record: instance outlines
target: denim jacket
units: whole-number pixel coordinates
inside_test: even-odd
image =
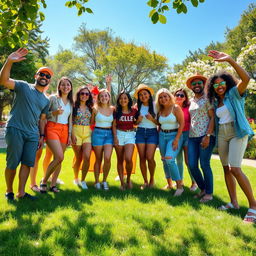
[[[248,121],[245,116],[244,106],[245,102],[246,93],[245,92],[242,96],[239,94],[237,86],[236,86],[232,88],[225,94],[224,101],[225,106],[227,107],[234,121],[234,126],[236,135],[239,139],[247,135],[250,140],[254,135],[254,132],[250,126]],[[219,118],[215,114],[215,125],[216,137],[218,134]],[[214,104],[215,109],[215,113],[218,106],[218,104],[217,99]]]

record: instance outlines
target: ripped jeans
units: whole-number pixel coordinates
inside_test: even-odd
[[[159,145],[160,153],[162,158],[166,179],[170,178],[175,181],[183,179],[180,176],[179,170],[176,163],[176,158],[181,149],[182,143],[182,138],[180,138],[178,144],[178,148],[175,150],[173,150],[172,144],[177,134],[177,132],[175,132],[165,133],[161,131],[159,133]]]

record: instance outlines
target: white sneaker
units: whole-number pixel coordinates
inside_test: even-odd
[[[63,185],[64,184],[64,180],[63,182],[62,180],[58,178],[56,182],[58,184]]]
[[[184,191],[184,189],[183,188],[179,188],[178,190],[177,188],[174,194],[174,198],[175,197],[181,196]]]
[[[73,180],[73,184],[79,186],[80,182],[78,179],[74,179],[76,180]]]
[[[85,181],[80,181],[79,186],[80,184],[81,188],[85,190],[88,189],[87,185]]]
[[[96,189],[99,190],[101,189],[101,184],[100,183],[96,183],[95,186]]]
[[[109,190],[108,183],[106,182],[102,182],[102,186],[104,190]]]

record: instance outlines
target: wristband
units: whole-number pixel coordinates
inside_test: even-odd
[[[40,134],[40,137],[45,137],[45,134]]]

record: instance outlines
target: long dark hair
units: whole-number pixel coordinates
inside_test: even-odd
[[[189,106],[190,104],[189,100],[188,95],[185,89],[179,88],[181,89],[176,90],[173,95],[175,96],[178,92],[182,92],[185,96],[185,101],[183,102],[182,107],[185,108]]]
[[[88,91],[89,95],[89,97],[87,101],[86,100],[86,105],[88,108],[90,112],[91,113],[92,113],[93,101],[93,99],[90,91],[88,87],[84,86],[80,87],[76,93],[75,98],[74,106],[73,111],[73,117],[75,118],[77,116],[77,112],[80,106],[80,97],[81,91],[85,90],[86,89]]]
[[[215,91],[213,86],[215,82],[215,80],[219,78],[223,79],[226,83],[226,93],[232,88],[236,86],[238,82],[236,78],[232,75],[229,73],[225,71],[221,71],[213,75],[208,79],[205,89],[206,94],[210,102],[213,103],[215,99],[219,100],[219,96],[218,95]]]
[[[131,111],[133,102],[131,97],[130,94],[124,91],[121,91],[118,96],[117,98],[116,105],[116,114],[117,112],[116,116],[117,120],[122,116],[122,107],[120,103],[119,102],[120,98],[124,93],[128,98],[128,110]]]
[[[62,94],[60,88],[60,84],[61,86],[62,82],[67,81],[70,83],[71,87],[71,88],[70,92],[69,92],[67,97],[71,105],[73,105],[74,101],[73,103],[73,86],[71,80],[67,77],[61,77],[61,78],[58,82],[57,90],[59,98],[60,96],[61,98]]]
[[[149,105],[149,109],[148,111],[152,116],[153,117],[155,118],[156,115],[154,111],[153,102],[153,98],[149,90],[145,89],[141,89],[147,91],[149,94],[149,96],[150,94],[148,103]],[[138,93],[137,106],[138,110],[137,114],[135,118],[137,119],[140,114],[140,111],[142,103],[140,100],[139,95],[139,91]]]

